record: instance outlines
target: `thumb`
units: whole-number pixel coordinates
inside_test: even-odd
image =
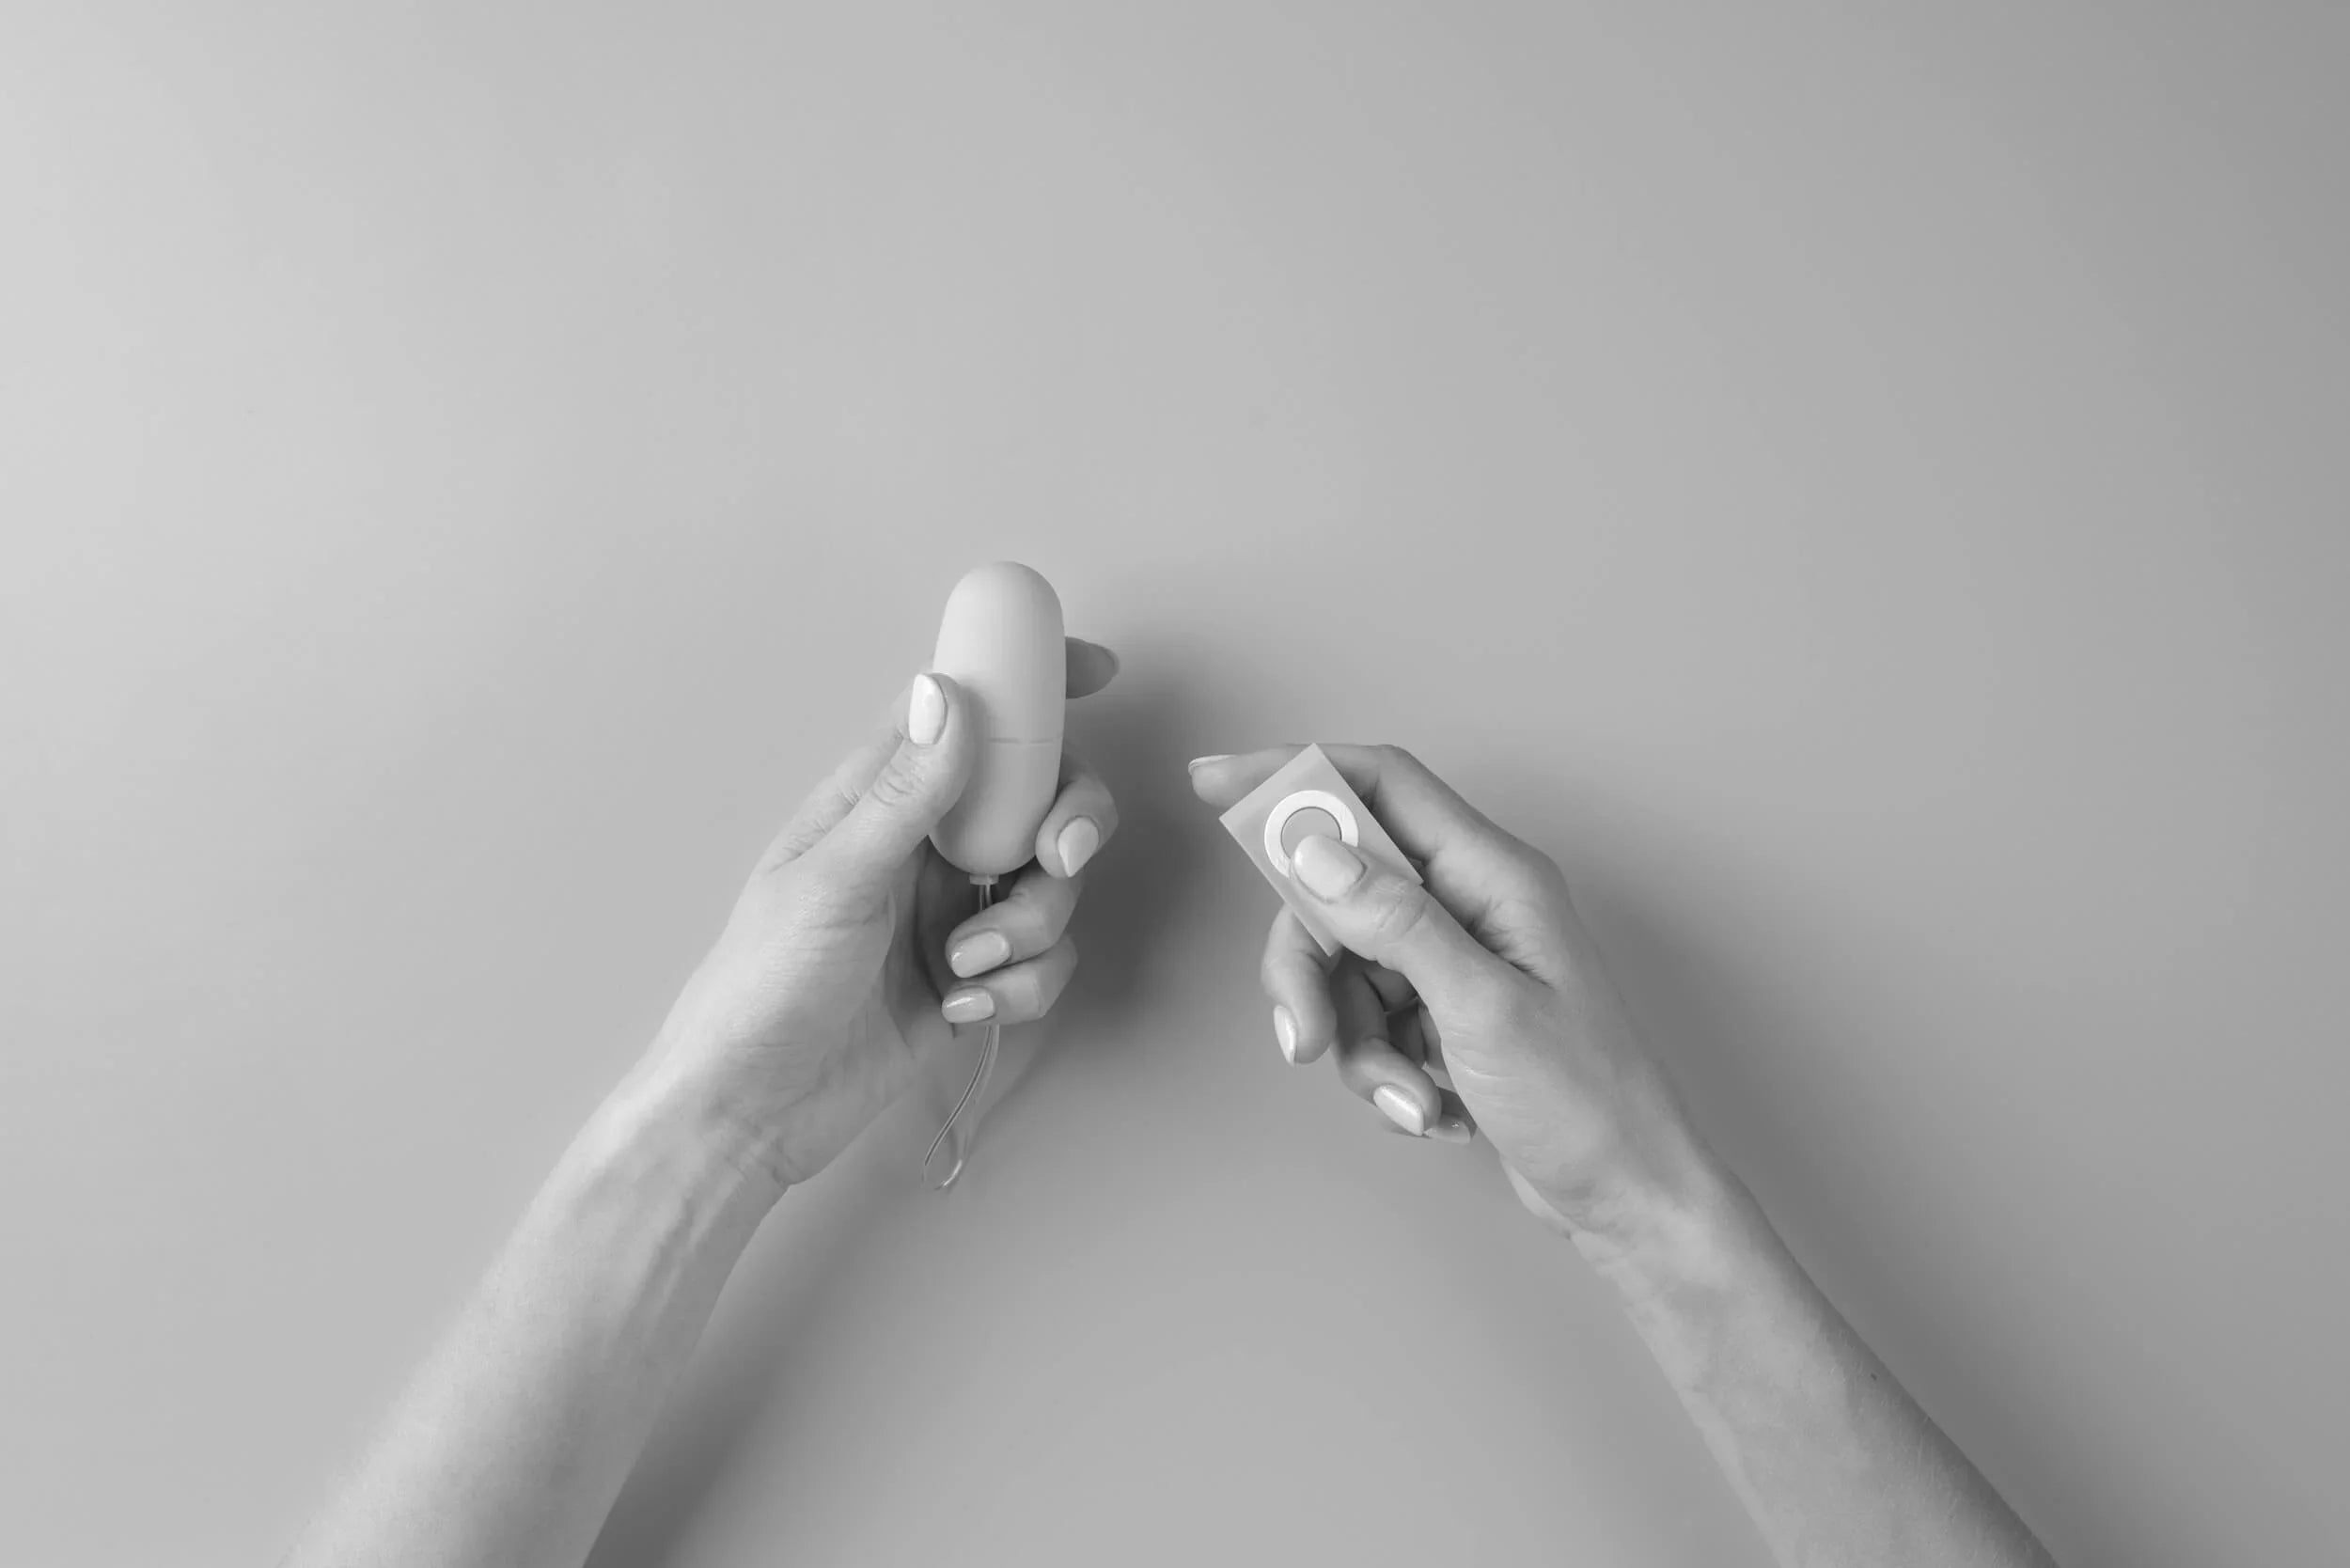
[[[1338,839],[1317,835],[1303,839],[1292,853],[1294,883],[1343,946],[1408,978],[1421,997],[1434,1004],[1465,996],[1496,961],[1420,884],[1371,861]]]
[[[826,857],[853,874],[888,875],[917,849],[964,789],[974,760],[967,702],[950,678],[926,672],[916,677],[910,687],[895,749],[857,792],[855,802],[822,839],[819,847]]]

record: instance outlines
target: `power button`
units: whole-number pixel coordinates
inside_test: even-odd
[[[1292,852],[1304,838],[1315,836],[1336,838],[1351,847],[1359,843],[1359,829],[1355,815],[1346,803],[1328,791],[1303,790],[1282,798],[1266,816],[1263,831],[1263,844],[1266,859],[1283,876],[1292,874]]]

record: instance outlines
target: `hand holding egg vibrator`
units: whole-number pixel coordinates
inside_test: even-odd
[[[1039,572],[1015,562],[998,562],[973,569],[953,588],[944,613],[932,667],[958,683],[977,725],[978,757],[965,789],[931,836],[940,856],[970,875],[983,908],[993,902],[995,883],[1032,859],[1036,836],[1055,799],[1059,782],[1067,682],[1063,615],[1056,591]],[[922,1160],[925,1172],[954,1134],[964,1111],[986,1081],[1000,1049],[1000,1025],[990,1021],[975,1073]],[[943,1190],[959,1177],[967,1156],[968,1134],[954,1140],[952,1164],[938,1186]]]

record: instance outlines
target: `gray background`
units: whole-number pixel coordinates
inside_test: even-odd
[[[1183,759],[1292,737],[1401,740],[1567,865],[1660,1053],[1834,1297],[2031,1520],[2074,1561],[2315,1560],[2350,1531],[2342,1472],[2344,720],[2344,24],[2337,8],[1985,6],[838,8],[11,6],[0,26],[0,672],[6,702],[0,1016],[0,1547],[27,1565],[265,1560],[351,1453],[573,1128],[644,1042],[778,818],[920,662],[954,574],[999,555],[1038,564],[1128,671],[1078,722],[1127,805],[1084,917],[1088,967],[948,1199],[916,1189],[916,1105],[780,1210],[737,1277],[681,1416],[622,1503],[599,1568],[644,1562],[1757,1561],[1761,1550],[1636,1340],[1574,1259],[1517,1213],[1488,1156],[1379,1136],[1374,1112],[1277,1057],[1252,970],[1271,896],[1183,788]]]

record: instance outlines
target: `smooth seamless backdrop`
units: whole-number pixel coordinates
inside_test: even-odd
[[[2329,7],[1720,6],[789,7],[10,6],[0,18],[0,833],[1,1513],[10,1561],[243,1563],[267,1556],[355,1444],[570,1132],[648,1035],[776,818],[924,655],[946,587],[975,559],[1032,559],[1128,674],[1076,720],[1129,804],[1089,901],[1087,972],[948,1200],[916,1191],[911,1115],[785,1207],[741,1273],[680,1419],[620,1507],[599,1568],[646,1562],[1758,1561],[1760,1549],[1632,1337],[1575,1262],[1516,1214],[1487,1157],[1380,1136],[1373,1113],[1277,1058],[1252,971],[1269,896],[1181,784],[1185,757],[1296,736],[1402,740],[1568,864],[1660,1050],[1831,1293],[2071,1560],[2311,1562],[2350,1533],[2342,1497],[2343,743],[2344,23]]]

